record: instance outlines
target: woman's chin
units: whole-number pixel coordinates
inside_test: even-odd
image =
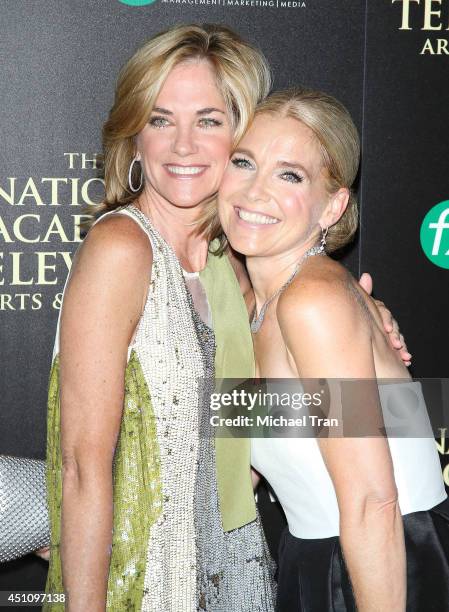
[[[263,254],[265,250],[264,246],[258,241],[251,241],[246,237],[229,234],[227,236],[229,243],[234,250],[243,255],[248,257],[255,256],[259,256]]]
[[[178,189],[173,189],[171,190],[167,190],[163,193],[161,193],[162,197],[178,208],[193,208],[204,205],[210,199],[213,194],[210,189],[206,190]]]

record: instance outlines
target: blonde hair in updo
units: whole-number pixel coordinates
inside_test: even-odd
[[[357,229],[358,223],[358,214],[357,203],[351,188],[358,172],[360,156],[360,144],[357,130],[347,109],[333,97],[322,92],[298,88],[273,93],[264,101],[260,103],[256,111],[256,115],[267,114],[278,116],[282,118],[290,117],[304,124],[312,131],[319,142],[323,166],[327,172],[327,189],[330,194],[337,192],[342,187],[348,188],[350,193],[348,205],[345,212],[337,223],[329,228],[326,240],[326,250],[330,252],[339,249],[351,241]]]
[[[160,91],[171,70],[180,63],[200,59],[208,60],[215,74],[217,84],[229,112],[235,143],[241,138],[253,116],[256,106],[269,92],[271,80],[269,67],[262,54],[233,31],[225,26],[205,24],[176,26],[157,35],[137,50],[120,72],[115,93],[115,100],[103,129],[105,198],[99,213],[129,204],[142,192],[132,193],[128,185],[128,174],[130,165],[135,153],[135,137],[145,126]],[[198,231],[205,231],[211,236],[218,233],[215,201],[211,198]],[[140,174],[138,167],[133,178],[133,184],[139,184]]]

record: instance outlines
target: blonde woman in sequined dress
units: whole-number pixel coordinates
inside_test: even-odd
[[[65,290],[56,342],[49,390],[47,472],[51,528],[51,557],[46,589],[48,593],[66,591],[69,611],[136,610],[175,612],[194,610],[268,612],[274,607],[273,566],[256,512],[251,487],[249,459],[244,450],[240,476],[221,464],[219,444],[215,455],[212,433],[208,429],[209,404],[204,402],[198,379],[252,374],[253,357],[245,304],[228,255],[217,259],[208,252],[217,225],[211,200],[217,191],[234,142],[242,135],[258,101],[269,92],[269,69],[260,53],[228,29],[218,26],[181,26],[159,35],[138,50],[120,73],[114,105],[104,128],[106,198],[101,217],[90,230],[75,259]],[[217,321],[229,315],[237,319],[233,330],[226,331]],[[231,497],[237,501],[223,508]]]

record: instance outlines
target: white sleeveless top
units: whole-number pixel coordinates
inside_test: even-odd
[[[306,539],[325,538],[339,535],[339,510],[335,490],[315,438],[253,438],[251,444],[251,463],[268,481],[283,507],[291,534],[296,537]],[[389,437],[388,441],[392,458],[400,508],[402,515],[430,509],[447,498],[439,459],[420,383],[411,381],[397,384],[379,385],[379,393],[387,431],[396,426],[393,421],[397,418],[397,426],[404,424],[404,413],[411,431],[419,431],[420,437],[427,431],[429,437],[407,438]]]

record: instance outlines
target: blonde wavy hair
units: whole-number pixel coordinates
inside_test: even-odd
[[[176,26],[153,37],[132,56],[119,73],[114,102],[103,128],[103,140],[105,195],[103,202],[96,210],[96,215],[129,204],[139,196],[145,186],[137,193],[130,192],[128,181],[129,167],[135,155],[135,137],[145,126],[163,84],[172,69],[180,63],[198,59],[207,60],[213,68],[218,86],[229,112],[235,143],[241,138],[254,114],[256,106],[269,92],[271,81],[270,70],[263,54],[230,29],[221,25],[205,24]],[[198,232],[205,232],[210,239],[220,233],[215,198],[211,197],[198,228]],[[133,185],[139,182],[139,168],[132,178]]]
[[[340,249],[351,241],[357,229],[358,223],[358,215],[357,202],[351,189],[358,171],[360,156],[360,145],[358,132],[348,111],[339,101],[323,92],[300,88],[295,88],[274,93],[258,105],[255,115],[268,114],[284,118],[293,118],[307,126],[314,134],[319,143],[323,167],[325,168],[327,176],[327,189],[329,194],[333,194],[343,187],[348,188],[350,194],[348,205],[345,212],[337,223],[329,228],[326,240],[326,250],[330,252]]]

